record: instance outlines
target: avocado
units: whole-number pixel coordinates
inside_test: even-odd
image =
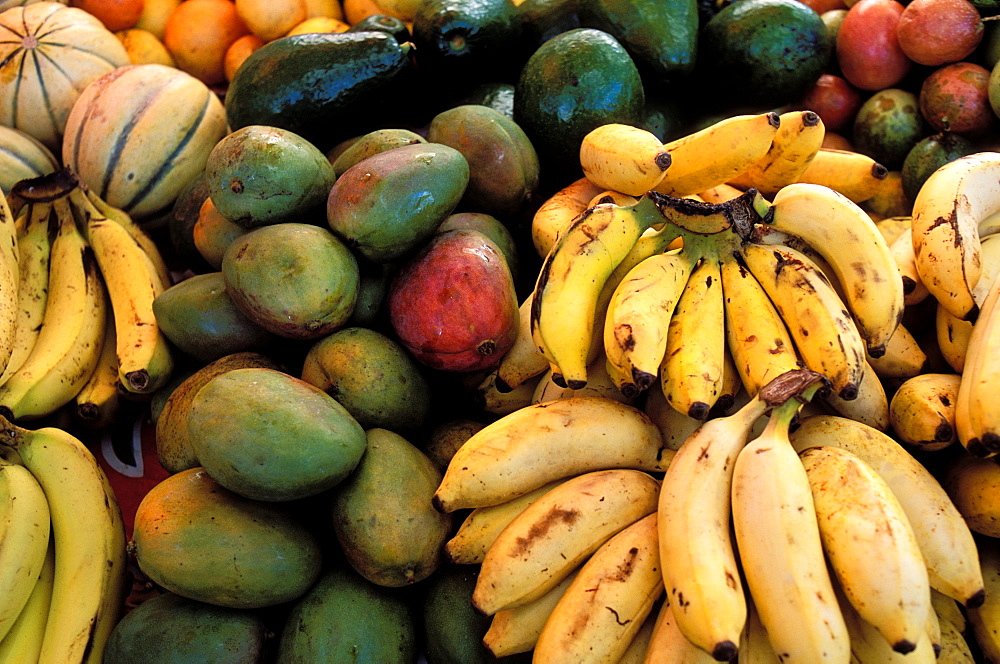
[[[385,32],[393,37],[401,44],[411,41],[411,35],[409,27],[405,21],[398,17],[384,14],[372,14],[361,19],[352,24],[347,32],[380,31]]]
[[[431,75],[474,76],[475,80],[483,80],[486,72],[504,71],[514,64],[506,55],[511,44],[519,41],[522,24],[520,15],[512,0],[423,0],[414,16],[412,32],[416,59],[419,66],[430,71]],[[450,79],[449,84],[455,85],[455,79]]]

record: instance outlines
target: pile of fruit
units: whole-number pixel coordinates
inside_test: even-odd
[[[28,662],[656,662],[1000,662],[1000,204],[1000,8],[987,0],[635,0],[0,0],[0,664]]]

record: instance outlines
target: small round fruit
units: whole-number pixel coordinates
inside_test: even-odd
[[[912,0],[901,13],[897,29],[897,37],[900,48],[913,61],[923,65],[936,66],[962,60],[972,54],[982,40],[984,32],[984,24],[977,8],[968,0]]]
[[[913,145],[927,134],[926,125],[919,108],[918,96],[911,91],[895,88],[890,88],[877,92],[867,99],[857,113],[853,126],[852,143],[857,151],[868,155],[892,170],[898,170]]]
[[[974,151],[974,145],[968,138],[952,133],[940,133],[926,137],[915,144],[906,156],[901,169],[901,175],[904,194],[911,202],[915,200],[916,196],[927,177],[941,166]]]
[[[960,62],[946,65],[934,71],[924,79],[919,93],[920,109],[928,123],[937,131],[947,131],[974,136],[983,135],[996,125],[997,117],[993,111],[989,101],[988,89],[991,72],[978,64],[967,62]]]
[[[135,27],[143,12],[144,0],[71,0],[68,6],[80,8],[99,19],[110,31],[115,32]]]
[[[230,0],[185,0],[173,10],[164,27],[163,42],[180,69],[209,85],[215,85],[225,81],[224,64],[225,54],[230,45],[241,36],[248,33],[249,29],[238,16],[234,3]]]
[[[992,68],[987,84],[987,93],[990,106],[994,114],[1000,117],[1000,59]]]
[[[841,131],[851,126],[863,102],[861,94],[844,78],[834,74],[827,73],[820,76],[812,87],[796,106],[816,112],[821,118],[827,131]]]
[[[903,79],[913,63],[900,48],[896,34],[900,16],[905,6],[895,0],[861,0],[849,8],[838,31],[836,43],[836,55],[842,74],[852,85],[863,90],[875,91],[895,86]]]

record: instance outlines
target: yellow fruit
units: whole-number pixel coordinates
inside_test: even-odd
[[[176,63],[164,44],[155,34],[147,30],[138,28],[132,28],[119,31],[115,33],[127,50],[131,64],[158,64],[176,67]]]
[[[307,9],[305,0],[235,0],[236,9],[238,14],[250,30],[265,42],[271,41],[285,35],[295,26],[307,18]]]

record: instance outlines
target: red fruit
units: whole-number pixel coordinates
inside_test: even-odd
[[[799,101],[798,106],[816,112],[821,118],[827,131],[837,132],[850,127],[863,101],[861,94],[845,78],[832,74],[823,74],[803,98]]]
[[[967,0],[913,0],[902,12],[897,30],[897,36],[900,47],[911,60],[924,65],[935,66],[960,61],[971,55],[983,38],[984,24],[976,6]]]
[[[481,370],[495,365],[513,344],[519,321],[518,302],[510,271],[502,253],[495,243],[480,232],[468,229],[454,229],[433,236],[421,250],[402,267],[390,286],[388,305],[390,321],[400,342],[421,362],[435,369],[464,372]]]
[[[849,8],[837,33],[836,50],[838,63],[845,79],[860,90],[875,91],[895,86],[905,77],[912,63],[900,47],[897,38],[897,27],[905,5],[895,0],[860,0]]]
[[[988,90],[990,71],[977,64],[966,62],[960,62],[947,65],[932,72],[923,82],[919,96],[920,110],[927,122],[938,132],[950,132],[973,136],[983,135],[993,128],[997,120],[989,101]]]

